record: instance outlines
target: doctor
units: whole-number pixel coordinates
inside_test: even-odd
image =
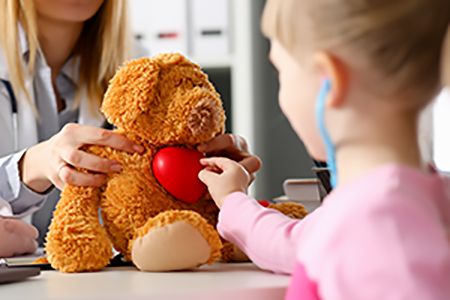
[[[130,58],[131,33],[129,35],[125,1],[97,0],[2,0],[0,6],[0,195],[10,206],[12,214],[18,217],[24,217],[41,208],[47,199],[54,204],[59,198],[59,190],[66,184],[97,186],[101,185],[107,173],[121,171],[119,162],[95,157],[78,149],[85,144],[105,145],[132,153],[142,151],[142,147],[123,137],[101,128],[105,123],[99,112],[100,103],[108,82],[122,62]],[[40,224],[41,241],[49,223],[50,213],[42,220],[33,220]],[[87,174],[76,171],[73,166],[86,168],[96,174]]]
[[[0,231],[0,257],[5,255],[4,250],[15,253],[33,252],[36,248],[34,227],[19,219],[33,214],[33,224],[38,227],[40,236],[38,240],[41,246],[51,217],[51,212],[59,197],[60,190],[68,183],[83,186],[98,186],[102,184],[107,173],[120,171],[121,167],[118,162],[93,156],[79,150],[85,144],[103,145],[133,153],[143,151],[142,147],[123,137],[101,128],[106,123],[98,110],[108,82],[120,64],[131,57],[143,56],[144,52],[136,47],[130,57],[132,41],[128,28],[125,0],[1,0],[0,5],[0,199]],[[228,133],[199,146],[198,150],[213,155],[225,155],[240,162],[253,175],[261,166],[260,160],[249,152],[247,144],[243,138]],[[74,166],[92,170],[93,174],[82,173],[75,170]],[[4,241],[10,241],[13,246],[7,249]]]

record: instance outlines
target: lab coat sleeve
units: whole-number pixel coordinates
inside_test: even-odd
[[[26,150],[26,149],[17,153],[0,158],[0,197],[10,204],[13,216],[20,218],[24,217],[32,213],[42,207],[49,193],[41,194],[35,192],[28,188],[20,179],[18,167],[18,163]]]
[[[2,216],[7,217],[12,216],[12,211],[11,207],[8,202],[7,202],[1,198],[0,199],[0,216]]]

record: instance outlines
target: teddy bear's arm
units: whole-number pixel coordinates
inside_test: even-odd
[[[61,198],[56,208],[49,231],[47,235],[46,251],[48,260],[54,269],[59,269],[63,272],[71,272],[94,271],[100,269],[109,264],[109,261],[112,256],[112,248],[105,231],[99,221],[98,211],[100,199],[100,190],[97,188],[72,186],[68,184],[61,195]]]

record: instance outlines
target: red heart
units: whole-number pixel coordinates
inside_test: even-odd
[[[266,207],[267,207],[272,203],[266,200],[258,200],[258,202],[261,206]]]
[[[152,167],[154,175],[158,182],[163,186],[166,191],[179,200],[189,203],[194,203],[202,196],[205,191],[206,187],[198,178],[198,174],[203,168],[199,161],[202,158],[206,156],[195,149],[191,149],[176,147],[167,147],[158,151],[154,158]]]

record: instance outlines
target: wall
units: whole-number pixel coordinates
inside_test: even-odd
[[[255,184],[255,197],[262,199],[271,199],[283,194],[282,184],[285,179],[292,178],[311,178],[315,176],[311,170],[312,162],[304,147],[280,109],[278,103],[278,92],[279,88],[277,74],[275,69],[268,59],[270,47],[269,41],[261,34],[260,25],[262,12],[265,0],[252,0],[252,43],[253,49],[252,66],[253,70],[254,110],[255,143],[253,150],[263,160],[263,166],[257,177]]]

